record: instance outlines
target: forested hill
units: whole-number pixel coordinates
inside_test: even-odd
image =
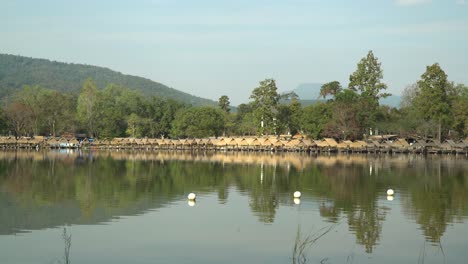
[[[186,103],[194,105],[216,105],[214,101],[194,96],[166,86],[162,84],[145,78],[123,74],[106,68],[88,65],[57,62],[44,59],[38,59],[12,55],[0,54],[0,99],[23,87],[25,85],[38,85],[44,88],[58,90],[62,92],[73,93],[78,94],[82,87],[84,81],[88,78],[92,78],[100,89],[111,83],[123,86],[140,91],[143,95],[170,98]]]

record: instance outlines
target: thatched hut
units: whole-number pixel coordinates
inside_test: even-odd
[[[351,142],[350,147],[353,152],[367,152],[367,143],[364,141],[358,141]]]
[[[391,145],[392,152],[401,153],[405,153],[409,151],[410,144],[409,146],[409,144],[405,139],[401,138],[396,138]]]

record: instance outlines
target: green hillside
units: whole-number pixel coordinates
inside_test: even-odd
[[[100,89],[111,83],[123,86],[140,91],[143,94],[149,96],[158,96],[166,98],[170,98],[194,105],[213,105],[217,103],[214,101],[194,96],[166,86],[162,84],[145,78],[123,74],[106,68],[88,65],[57,62],[44,59],[38,59],[12,55],[0,54],[0,98],[7,96],[13,92],[20,89],[25,85],[38,85],[42,87],[61,91],[62,92],[74,93],[78,94],[84,81],[88,78],[92,78]]]

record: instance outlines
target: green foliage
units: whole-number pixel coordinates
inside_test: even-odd
[[[0,98],[7,97],[24,86],[33,84],[43,87],[56,90],[62,93],[78,94],[82,88],[81,84],[89,78],[93,79],[98,88],[103,88],[111,83],[121,86],[127,87],[131,90],[135,90],[144,95],[149,97],[156,96],[168,99],[173,99],[187,104],[198,105],[216,105],[216,102],[191,95],[174,89],[157,82],[145,78],[123,74],[106,68],[80,64],[72,64],[64,63],[42,59],[36,59],[12,55],[0,54]]]
[[[192,138],[217,137],[222,134],[225,126],[225,117],[222,110],[211,107],[190,107],[192,108],[183,109],[177,113],[173,123],[171,135],[174,137],[183,138]]]
[[[225,95],[224,95],[219,98],[218,103],[219,108],[225,112],[228,113],[230,112],[230,104],[229,97]]]
[[[96,86],[92,79],[87,79],[84,83],[82,89],[78,98],[77,107],[77,118],[81,125],[85,127],[91,137],[92,136],[97,137],[98,135],[97,126],[100,121],[100,113],[98,108],[99,94]]]
[[[456,86],[456,90],[457,90],[459,95],[454,97],[452,104],[453,125],[452,126],[454,130],[458,133],[458,137],[463,138],[468,137],[468,86],[460,84]]]
[[[135,113],[131,113],[126,119],[127,123],[127,129],[126,131],[128,136],[135,138],[138,137],[142,137],[144,132],[144,128],[146,124],[147,126],[148,120],[143,118],[139,116]]]
[[[375,56],[374,58],[373,52],[369,51],[366,57],[362,58],[360,62],[358,63],[356,71],[348,77],[350,81],[349,88],[355,91],[359,91],[362,96],[371,98],[378,103],[379,98],[388,96],[390,94],[382,93],[380,92],[386,89],[387,85],[381,82],[383,75],[383,71],[381,68],[381,64]]]
[[[312,105],[308,106],[303,109],[303,114],[302,125],[304,133],[309,136],[315,139],[323,137],[322,133],[324,129],[326,124],[329,123],[332,117],[332,103],[317,103]]]
[[[438,138],[441,139],[442,130],[446,128],[449,121],[451,109],[450,108],[450,103],[448,95],[449,83],[447,80],[447,76],[437,63],[430,66],[427,66],[426,71],[418,82],[419,92],[414,101],[414,105],[415,109],[424,120],[435,122],[438,127]]]
[[[261,134],[271,134],[275,131],[277,106],[279,102],[280,97],[277,91],[276,83],[274,79],[266,79],[260,82],[260,86],[254,89],[250,97],[253,101],[254,108],[253,112],[257,123],[258,131]]]
[[[337,96],[335,95],[342,91],[342,89],[341,84],[337,81],[332,81],[321,86],[320,93],[320,97],[325,98],[330,95],[333,96]]]

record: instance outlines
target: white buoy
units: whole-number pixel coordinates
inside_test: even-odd
[[[301,196],[301,192],[297,191],[295,193],[294,191],[293,197],[296,198],[300,198]]]
[[[196,195],[194,193],[190,193],[189,192],[188,199],[193,201],[194,200],[196,199]]]
[[[294,198],[294,200],[293,198],[294,204],[299,205],[301,202],[302,201],[298,198]]]
[[[389,196],[393,196],[394,194],[394,190],[392,189],[388,189],[387,192],[388,197]]]
[[[190,207],[194,207],[196,203],[195,200],[188,200],[188,204]]]
[[[391,195],[387,196],[387,200],[389,201],[393,201],[394,200],[394,196],[389,196]]]

